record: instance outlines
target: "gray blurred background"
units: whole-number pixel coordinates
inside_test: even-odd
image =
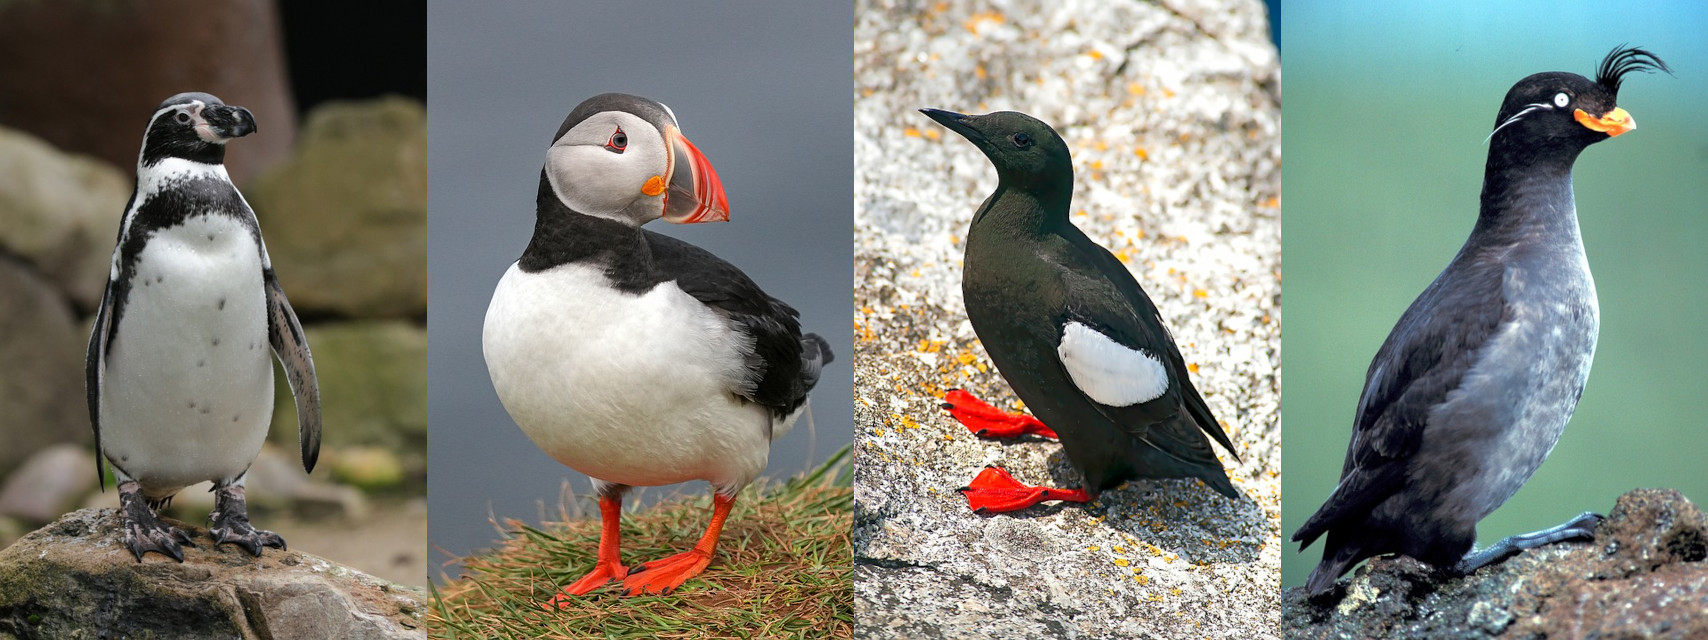
[[[1536,71],[1569,71],[1591,77],[1602,56],[1619,43],[1646,46],[1671,64],[1678,75],[1627,75],[1619,100],[1638,123],[1638,130],[1587,149],[1576,164],[1574,184],[1580,224],[1599,295],[1602,325],[1595,363],[1580,405],[1557,448],[1528,485],[1479,527],[1479,543],[1552,526],[1588,509],[1605,513],[1619,494],[1637,487],[1671,487],[1701,504],[1708,499],[1708,474],[1702,462],[1708,436],[1699,408],[1705,387],[1708,338],[1703,331],[1708,292],[1708,130],[1702,121],[1708,104],[1708,5],[1691,2],[1644,3],[1611,13],[1602,4],[1537,2],[1339,3],[1288,0],[1283,14],[1285,97],[1283,253],[1285,258],[1283,536],[1289,536],[1328,495],[1338,478],[1366,368],[1395,321],[1462,245],[1476,217],[1488,136],[1503,96],[1513,83]],[[1300,585],[1320,555],[1321,542],[1302,555],[1291,542],[1283,552],[1283,586]]]
[[[436,564],[491,546],[500,538],[489,518],[555,519],[565,479],[584,508],[592,506],[588,480],[540,452],[511,421],[493,392],[481,351],[481,327],[494,285],[529,241],[535,217],[534,199],[545,150],[561,121],[581,99],[612,90],[646,96],[669,104],[688,136],[714,165],[726,189],[732,213],[727,223],[681,226],[655,222],[647,227],[702,246],[746,271],[766,291],[800,309],[803,329],[825,336],[836,355],[813,394],[812,425],[805,416],[790,435],[774,444],[766,475],[780,479],[812,467],[851,440],[852,382],[852,106],[852,9],[795,2],[770,6],[653,2],[560,3],[535,1],[498,3],[429,3],[430,304],[429,421],[430,546]],[[645,490],[640,503],[675,494],[703,495],[705,483]],[[432,576],[456,576],[457,568],[434,565]]]

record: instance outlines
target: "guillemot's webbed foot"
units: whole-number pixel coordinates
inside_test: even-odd
[[[177,527],[165,523],[150,509],[136,481],[120,483],[118,487],[120,495],[120,515],[124,530],[124,543],[140,563],[145,553],[152,551],[165,555],[179,562],[184,560],[182,546],[195,547],[188,533]]]
[[[210,532],[216,545],[232,542],[247,551],[253,556],[260,557],[262,547],[286,548],[285,540],[273,532],[254,528],[248,519],[244,487],[240,485],[230,485],[216,489],[216,504],[210,515]]]
[[[977,436],[988,438],[1014,438],[1026,435],[1036,435],[1057,440],[1057,433],[1032,416],[1022,413],[1005,412],[982,401],[964,390],[954,389],[945,395],[942,407]]]
[[[1489,565],[1499,563],[1527,549],[1532,549],[1567,540],[1593,540],[1596,527],[1606,518],[1593,512],[1586,512],[1558,526],[1535,532],[1509,536],[1481,550],[1474,550],[1469,553],[1452,568],[1453,572],[1463,575]]]
[[[1093,499],[1082,489],[1062,489],[1032,486],[1023,484],[999,467],[991,466],[982,470],[968,486],[958,489],[967,499],[971,509],[977,513],[996,513],[1020,510],[1047,501],[1054,500],[1085,503]]]

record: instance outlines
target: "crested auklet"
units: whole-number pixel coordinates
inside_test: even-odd
[[[1663,61],[1646,50],[1620,46],[1604,57],[1593,80],[1569,72],[1538,73],[1521,80],[1507,92],[1491,131],[1478,219],[1458,254],[1401,316],[1368,369],[1340,482],[1324,504],[1291,537],[1304,548],[1326,533],[1324,554],[1305,585],[1312,597],[1329,592],[1338,577],[1363,559],[1397,552],[1463,574],[1543,544],[1592,537],[1601,516],[1588,512],[1549,530],[1509,537],[1477,552],[1476,524],[1510,498],[1536,471],[1561,436],[1587,381],[1598,333],[1598,304],[1577,221],[1571,181],[1572,165],[1585,147],[1634,129],[1634,120],[1615,103],[1622,78],[1633,71],[1669,70]]]

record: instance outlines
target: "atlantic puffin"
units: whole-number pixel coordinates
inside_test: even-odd
[[[119,492],[125,543],[139,562],[150,550],[183,562],[182,545],[194,546],[188,534],[156,516],[184,486],[211,480],[216,497],[209,524],[216,545],[230,542],[259,557],[262,547],[285,548],[285,541],[273,532],[255,529],[247,518],[245,476],[265,441],[273,415],[275,355],[282,364],[296,403],[303,466],[311,472],[318,458],[321,431],[319,393],[312,356],[298,320],[275,276],[255,215],[231,181],[223,164],[226,144],[256,131],[253,114],[207,93],[182,93],[168,98],[154,110],[146,126],[137,166],[137,183],[123,216],[103,298],[98,308],[86,356],[86,394],[99,465],[103,458],[113,471]]]
[[[1633,118],[1615,102],[1625,74],[1669,69],[1663,61],[1646,50],[1621,46],[1604,57],[1593,80],[1567,72],[1538,73],[1522,79],[1509,89],[1492,124],[1478,219],[1460,251],[1403,314],[1371,362],[1355,413],[1355,423],[1339,484],[1328,499],[1291,537],[1304,548],[1326,533],[1324,554],[1305,585],[1312,597],[1329,593],[1338,577],[1366,558],[1397,552],[1461,575],[1529,549],[1565,540],[1591,538],[1602,516],[1586,512],[1552,529],[1506,538],[1483,550],[1474,550],[1477,523],[1515,494],[1543,462],[1560,437],[1584,389],[1596,346],[1599,317],[1597,296],[1581,238],[1572,189],[1572,166],[1583,149],[1636,128]]]
[[[975,116],[922,108],[924,114],[973,143],[989,158],[999,174],[995,192],[977,209],[966,237],[962,289],[969,320],[997,369],[1035,417],[1003,412],[958,389],[946,395],[944,407],[970,430],[983,437],[1012,437],[1029,434],[1059,439],[1069,462],[1084,476],[1078,490],[1024,485],[999,467],[987,467],[962,492],[975,512],[1002,512],[1023,509],[1044,501],[1090,502],[1103,491],[1135,478],[1197,478],[1228,498],[1239,497],[1205,435],[1239,459],[1230,440],[1191,381],[1185,362],[1156,307],[1117,257],[1082,233],[1069,219],[1074,177],[1069,148],[1050,126],[1021,112],[1000,112]]]
[[[616,579],[626,594],[666,594],[701,572],[711,560],[723,524],[737,496],[766,466],[771,441],[784,435],[807,406],[808,394],[833,356],[825,339],[800,330],[797,310],[765,293],[740,270],[699,247],[641,228],[654,219],[687,224],[727,220],[729,209],[722,184],[708,159],[683,135],[672,111],[659,101],[609,92],[587,99],[568,114],[549,145],[536,196],[536,225],[529,245],[498,283],[484,321],[483,349],[491,380],[507,412],[534,443],[558,461],[594,479],[603,525],[596,566],[544,605],[553,609]],[[705,479],[714,488],[713,513],[705,534],[692,550],[627,569],[619,559],[619,525],[623,494],[630,486],[655,486]]]

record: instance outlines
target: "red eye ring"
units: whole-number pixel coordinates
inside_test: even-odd
[[[628,140],[625,132],[619,127],[611,136],[605,145],[607,149],[617,153],[621,153],[626,149]]]

